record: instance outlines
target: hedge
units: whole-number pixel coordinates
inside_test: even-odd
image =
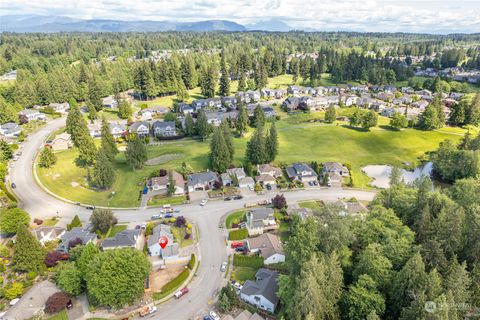
[[[259,256],[248,256],[237,254],[235,254],[233,260],[233,264],[234,266],[245,267],[255,268],[257,269],[263,267],[264,263],[264,261],[263,257]]]
[[[191,271],[194,267],[196,262],[196,257],[194,253],[192,253],[191,256],[191,258],[188,264],[188,267]]]
[[[237,230],[231,230],[229,233],[228,239],[231,240],[242,240],[247,238],[248,236],[248,230],[246,229],[241,229]]]
[[[161,290],[161,293],[165,293],[170,292],[176,289],[186,281],[188,277],[190,272],[188,269],[184,269],[177,277],[173,279],[169,282],[164,285]]]

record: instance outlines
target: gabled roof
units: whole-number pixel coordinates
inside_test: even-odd
[[[247,239],[248,245],[249,250],[254,250],[258,249],[265,260],[275,254],[283,254],[283,247],[279,237],[275,235],[269,233],[265,233],[257,237]]]
[[[171,232],[171,227],[167,225],[163,224],[158,224],[160,225],[155,226],[152,231],[152,235],[149,236],[147,243],[148,247],[149,247],[156,244],[161,236],[166,236],[169,240],[168,246],[173,244],[173,236]]]
[[[278,273],[267,269],[262,268],[257,271],[256,276],[256,281],[247,280],[244,284],[243,288],[241,289],[241,293],[247,295],[260,295],[264,297],[269,301],[275,306],[278,304],[279,299],[277,295],[278,287]]]
[[[141,235],[141,230],[139,229],[128,229],[120,232],[115,235],[115,237],[105,239],[102,244],[102,248],[114,247],[133,247],[135,246],[137,237]]]
[[[261,220],[266,219],[270,216],[273,215],[274,211],[272,208],[253,208],[255,209],[251,209],[249,213],[251,213],[252,219],[253,221],[257,220]]]
[[[348,169],[340,163],[338,162],[325,162],[323,165],[323,170],[326,171],[330,172],[331,171],[348,171]]]
[[[154,121],[152,125],[152,129],[155,130],[158,128],[158,129],[162,129],[164,130],[170,127],[171,128],[175,128],[175,122],[173,121]]]
[[[198,184],[205,184],[210,182],[215,181],[219,178],[218,177],[216,173],[211,171],[205,171],[207,172],[195,173],[194,173],[188,176],[188,180],[187,183],[190,187],[191,186]]]
[[[147,127],[148,130],[149,126],[149,123],[145,121],[138,121],[140,122],[136,122],[131,125],[130,126],[130,130],[132,131],[136,131],[138,130],[141,125],[142,127],[142,125]]]

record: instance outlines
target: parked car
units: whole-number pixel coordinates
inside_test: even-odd
[[[237,282],[232,280],[232,282],[231,283],[234,288],[238,290],[240,290],[244,287],[239,283]]]
[[[143,193],[144,195],[148,193],[148,187],[145,186],[143,190]]]
[[[214,320],[220,320],[220,318],[214,311],[210,311],[209,316],[210,314],[210,317]]]
[[[239,195],[235,195],[237,196],[233,196],[235,197],[232,199],[237,200],[243,199],[243,196]]]
[[[245,252],[247,248],[243,246],[241,247],[239,247],[235,248],[235,251],[238,252]]]
[[[186,287],[182,289],[175,293],[175,295],[174,295],[176,299],[178,299],[189,292],[189,289]]]
[[[207,315],[203,317],[203,320],[214,320],[208,315]]]
[[[233,199],[230,197],[226,197],[225,196],[224,201],[229,201]]]
[[[227,267],[227,262],[223,262],[221,266],[221,272],[225,272]]]
[[[151,216],[151,220],[155,220],[160,219],[162,218],[162,214],[155,214]]]
[[[174,217],[173,213],[167,213],[166,215],[165,213],[165,218],[170,218]]]
[[[314,186],[317,186],[318,184],[318,182],[317,181],[313,181]]]
[[[16,184],[12,182],[11,184],[11,188],[14,189],[16,188]]]
[[[140,316],[143,317],[144,317],[151,314],[156,312],[157,311],[157,307],[155,306],[147,306],[140,310]]]
[[[272,186],[269,184],[267,184],[266,187],[267,190],[272,190]]]
[[[205,206],[208,201],[207,199],[203,199],[200,203],[200,206]]]
[[[84,207],[88,210],[94,210],[95,208],[95,206],[86,205],[88,206]]]
[[[244,245],[244,243],[239,241],[237,242],[232,242],[231,244],[231,248],[236,248],[245,246]]]

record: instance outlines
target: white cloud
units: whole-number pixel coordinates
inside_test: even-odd
[[[4,15],[13,14],[63,15],[74,18],[93,19],[193,21],[212,19],[226,19],[242,23],[248,23],[273,18],[278,18],[297,28],[313,28],[323,30],[342,30],[396,32],[396,31],[445,33],[452,32],[480,32],[480,1],[456,0],[338,0],[216,0],[88,0],[0,0],[0,13]]]

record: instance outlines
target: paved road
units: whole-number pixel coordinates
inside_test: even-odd
[[[201,262],[196,276],[189,286],[190,290],[189,294],[178,300],[171,300],[161,305],[153,319],[195,319],[203,315],[210,309],[210,305],[219,289],[224,285],[225,280],[220,270],[221,263],[227,260],[225,246],[226,232],[220,225],[220,220],[227,212],[241,208],[246,203],[271,198],[272,194],[259,196],[254,195],[248,196],[241,200],[223,201],[209,201],[206,206],[202,207],[197,203],[181,206],[181,214],[195,222],[197,226],[201,256]],[[22,147],[22,155],[10,172],[10,181],[16,183],[17,187],[15,192],[20,200],[20,205],[31,214],[32,218],[46,218],[54,216],[58,212],[61,224],[67,224],[75,214],[78,214],[81,220],[87,221],[91,212],[79,206],[61,201],[48,194],[37,185],[32,175],[32,160],[48,134],[64,125],[64,119],[56,119],[29,137]],[[374,192],[367,191],[332,189],[316,190],[305,190],[285,193],[288,202],[294,202],[300,200],[315,199],[333,201],[339,198],[347,198],[354,197],[360,200],[372,200]],[[128,210],[114,210],[119,222],[144,223],[154,213],[158,213],[159,209],[147,208]]]

